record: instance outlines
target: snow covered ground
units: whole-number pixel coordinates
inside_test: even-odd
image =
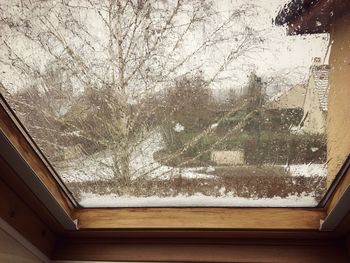
[[[288,172],[293,176],[302,176],[306,177],[319,176],[324,176],[324,178],[327,174],[327,168],[326,164],[315,164],[309,163],[311,164],[296,164],[283,166],[286,171],[290,171]]]
[[[246,198],[238,197],[228,194],[222,197],[206,196],[199,193],[190,196],[180,195],[173,197],[156,197],[158,196],[146,197],[118,196],[113,194],[105,195],[100,195],[89,193],[83,193],[82,200],[80,203],[83,207],[156,207],[205,207],[213,206],[218,207],[312,207],[318,204],[314,197],[304,194],[300,196],[291,195],[285,198],[278,197],[268,198]]]
[[[130,169],[132,178],[136,178],[141,176],[145,176],[150,178],[167,179],[172,177],[181,175],[184,178],[211,178],[214,176],[201,172],[206,169],[205,167],[187,168],[175,168],[161,164],[153,159],[153,154],[163,148],[163,142],[160,134],[155,132],[150,134],[150,136],[139,145],[134,151],[131,158]],[[113,178],[112,163],[112,154],[109,150],[103,152],[97,153],[88,157],[78,159],[61,164],[62,169],[56,169],[65,182],[77,182],[103,180],[107,180]]]
[[[155,132],[154,132],[136,148],[132,155],[130,167],[132,178],[136,178],[141,176],[145,176],[150,178],[167,179],[176,176],[182,176],[182,178],[212,178],[215,176],[207,174],[207,173],[215,171],[215,167],[176,168],[160,164],[160,163],[154,160],[153,154],[163,148],[163,142],[160,134]],[[61,177],[67,182],[77,182],[103,180],[107,180],[113,178],[112,163],[112,156],[111,152],[107,150],[96,154],[73,161],[67,162],[63,165],[65,169],[57,169]],[[302,176],[306,177],[317,176],[326,176],[326,166],[323,164],[311,164],[297,164],[281,166],[282,165],[275,165],[275,167],[282,167],[293,176]]]
[[[114,194],[100,195],[93,193],[89,193],[82,191],[80,205],[88,207],[124,207],[161,206],[171,207],[178,206],[246,206],[251,207],[255,206],[270,207],[303,207],[316,206],[317,202],[312,193],[298,196],[292,195],[285,198],[278,197],[268,198],[246,198],[238,197],[224,191],[220,197],[208,196],[199,193],[189,196],[180,194],[173,197],[160,197],[156,196],[148,197],[118,196]],[[217,176],[213,174],[207,174],[215,172],[215,167],[175,168],[161,164],[153,158],[153,154],[163,148],[163,142],[160,134],[156,132],[152,132],[133,152],[130,167],[131,174],[133,179],[142,176],[146,178],[156,178],[162,180],[166,180],[172,177],[181,175],[182,178],[189,178],[193,179],[198,178],[207,179]],[[65,182],[79,182],[103,180],[107,180],[113,178],[113,173],[111,168],[112,162],[112,155],[110,151],[104,151],[85,158],[68,162],[62,165],[65,169],[57,170]],[[318,176],[326,176],[326,166],[322,164],[294,164],[292,165],[282,165],[274,167],[282,167],[293,176],[301,176],[305,177]]]

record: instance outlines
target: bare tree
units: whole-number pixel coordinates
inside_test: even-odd
[[[50,0],[46,1],[32,0],[20,0],[10,1],[0,0],[0,29],[2,33],[0,47],[1,56],[0,63],[2,71],[1,81],[11,94],[35,86],[42,90],[46,87],[56,90],[63,86],[70,86],[79,94],[90,94],[90,101],[87,96],[73,95],[64,97],[64,102],[70,110],[75,109],[75,113],[67,114],[67,118],[50,114],[60,124],[63,131],[77,131],[84,139],[101,145],[112,153],[113,161],[111,165],[115,178],[125,185],[130,184],[130,166],[132,152],[143,139],[144,132],[150,129],[150,118],[140,116],[152,116],[157,109],[146,102],[155,101],[163,95],[162,91],[173,86],[179,77],[202,71],[205,78],[202,85],[207,88],[228,73],[230,64],[240,56],[255,49],[261,39],[258,33],[244,24],[244,17],[254,10],[246,5],[230,9],[224,13],[217,9],[214,2],[210,0],[161,0]],[[57,87],[53,78],[49,78],[44,73],[47,66],[58,61],[63,65],[60,69],[64,77]],[[9,75],[17,80],[11,83]],[[93,118],[94,122],[88,123],[89,118]]]

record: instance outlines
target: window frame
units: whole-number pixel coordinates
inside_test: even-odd
[[[69,191],[64,190],[40,155],[16,121],[16,116],[13,120],[0,104],[0,133],[3,132],[16,150],[18,155],[30,165],[41,183],[37,187],[44,187],[51,196],[55,198],[57,207],[67,214],[72,222],[76,221],[80,228],[69,230],[53,213],[45,199],[38,198],[37,188],[29,187],[22,178],[27,175],[16,174],[15,167],[4,160],[1,151],[0,158],[0,197],[6,202],[0,202],[0,217],[14,228],[51,259],[59,260],[146,261],[158,262],[162,261],[181,262],[263,262],[296,262],[347,262],[350,249],[350,206],[348,202],[350,189],[350,157],[346,161],[333,182],[328,193],[321,202],[323,207],[317,208],[162,208],[109,208],[85,209],[74,207],[75,202],[68,197]],[[328,222],[332,220],[333,228],[322,228]]]
[[[290,230],[316,230],[320,228],[320,223],[331,213],[350,183],[349,158],[336,178],[324,199],[321,207],[309,208],[297,208],[235,207],[217,208],[213,207],[187,208],[82,208],[69,196],[69,192],[53,173],[43,156],[29,136],[5,101],[2,99],[0,114],[0,129],[14,147],[18,153],[34,172],[31,176],[35,175],[56,201],[57,204],[47,203],[48,209],[53,205],[61,209],[64,214],[68,215],[70,222],[67,223],[67,217],[63,222],[63,228],[72,230],[75,226],[80,229],[221,229]],[[39,191],[36,189],[32,189],[34,193]]]
[[[333,227],[340,223],[342,218],[339,214],[339,208],[347,197],[350,191],[350,154],[336,176],[326,194],[317,207],[313,208],[277,208],[251,207],[247,208],[237,207],[216,208],[212,207],[200,208],[81,208],[71,195],[69,191],[49,163],[6,102],[0,93],[0,129],[25,163],[33,172],[31,176],[35,176],[38,180],[37,189],[31,188],[32,193],[40,198],[39,191],[45,192],[49,197],[40,199],[57,220],[57,213],[65,216],[68,221],[69,227],[64,224],[65,220],[59,220],[63,228],[72,228],[72,223],[81,229],[147,229],[151,230],[158,229],[202,229],[207,230],[211,229],[260,230],[298,230],[307,229],[317,230],[322,228],[322,220],[336,217],[337,221]],[[336,7],[334,1],[319,0],[309,6],[307,10],[297,9],[302,13],[290,14],[284,20],[285,13],[281,12],[278,16],[276,23],[280,25],[287,24],[288,34],[300,34],[308,32],[328,32],[333,21],[346,13],[350,6],[348,1],[340,0]],[[321,12],[325,22],[315,31],[310,30],[314,25],[313,20]],[[332,10],[336,12],[333,18],[327,20],[327,13],[321,10]],[[25,175],[17,175],[23,179]],[[45,202],[48,200],[54,200],[54,202]],[[55,209],[49,207],[53,205]]]

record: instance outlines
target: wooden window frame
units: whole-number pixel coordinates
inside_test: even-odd
[[[29,137],[25,135],[25,131],[16,120],[14,114],[5,103],[2,102],[0,112],[0,127],[2,132],[8,139],[23,158],[33,170],[42,183],[49,191],[64,212],[69,216],[71,220],[77,222],[78,229],[233,229],[240,230],[244,229],[265,230],[318,230],[320,227],[320,222],[326,218],[334,208],[350,183],[350,174],[348,170],[343,171],[343,176],[327,202],[325,207],[317,208],[242,208],[238,207],[220,208],[82,208],[76,207],[65,191],[62,189],[62,185],[54,177],[51,171],[47,166],[42,158],[39,151],[34,149],[35,145],[29,141]]]
[[[73,200],[67,196],[67,192],[56,179],[43,159],[25,134],[24,128],[17,122],[10,109],[0,103],[0,133],[4,134],[18,154],[32,170],[33,174],[18,174],[15,164],[10,164],[5,160],[6,156],[0,156],[0,198],[7,202],[0,202],[0,217],[28,240],[50,259],[59,260],[143,261],[152,262],[166,261],[173,262],[300,262],[347,262],[346,243],[344,237],[350,230],[350,213],[340,219],[337,213],[345,194],[349,192],[350,178],[349,165],[345,166],[333,184],[332,194],[328,196],[323,208],[241,208],[237,207],[223,208],[82,208],[76,207]],[[43,198],[38,195],[37,190],[27,184],[24,176],[33,176],[39,179],[38,187],[43,187],[50,198]],[[334,231],[322,231],[322,222],[329,217],[337,219],[336,229],[325,229]],[[57,208],[52,210],[52,203],[46,201],[51,198],[56,201],[53,205]],[[63,214],[65,220],[60,219]]]
[[[334,181],[320,208],[143,208],[79,208],[73,199],[69,197],[68,190],[54,174],[48,163],[7,105],[0,99],[0,132],[5,135],[18,154],[32,170],[38,180],[38,187],[43,187],[47,190],[48,198],[41,198],[36,189],[27,184],[25,178],[29,174],[18,174],[18,170],[0,155],[0,198],[6,202],[0,202],[0,217],[38,248],[51,259],[60,260],[94,260],[139,261],[206,262],[347,262],[346,253],[350,254],[350,213],[344,212],[344,202],[349,210],[350,177],[349,158]],[[326,10],[328,1],[319,1],[316,8]],[[304,25],[305,20],[297,19],[293,25]],[[295,28],[289,27],[290,33],[298,33]],[[324,227],[328,221],[332,221],[332,227]],[[64,216],[64,220],[58,218],[57,213]],[[55,209],[52,208],[52,198],[55,202]],[[307,14],[312,19],[313,13]]]

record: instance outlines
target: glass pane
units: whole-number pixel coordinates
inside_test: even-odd
[[[329,84],[329,52],[332,45],[329,34],[321,32],[287,34],[288,25],[276,25],[275,19],[287,0],[190,0],[186,1],[154,0],[57,0],[39,1],[19,0],[9,1],[1,0],[0,91],[78,202],[84,207],[199,206],[233,206],[314,207],[321,200],[347,154],[342,154],[327,174],[327,133],[329,129],[328,114],[328,95],[332,88]],[[308,26],[322,28],[321,20]]]

